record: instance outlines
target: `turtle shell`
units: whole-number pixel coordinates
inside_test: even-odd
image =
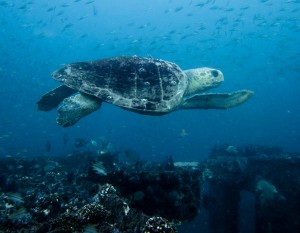
[[[134,111],[147,114],[164,114],[176,109],[176,107],[180,104],[187,85],[187,78],[183,71],[175,64],[170,62],[156,59],[133,56],[122,56],[117,57],[87,62],[80,62],[68,64],[56,71],[52,74],[53,78],[63,83],[69,87],[79,91],[99,98],[103,101]]]

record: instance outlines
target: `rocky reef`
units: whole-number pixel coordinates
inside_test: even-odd
[[[285,152],[280,148],[276,147],[270,147],[259,145],[249,145],[237,147],[227,144],[213,147],[209,157],[205,162],[201,164],[202,178],[203,182],[201,188],[202,207],[208,209],[210,232],[239,232],[243,231],[259,233],[274,233],[291,232],[295,233],[299,232],[300,226],[300,217],[299,213],[300,199],[300,182],[299,178],[300,164],[300,154]]]
[[[179,223],[191,220],[196,216],[200,203],[200,170],[187,167],[175,167],[171,160],[160,163],[139,162],[133,163],[116,163],[107,155],[99,157],[99,154],[91,152],[82,152],[64,157],[9,157],[1,158],[0,193],[0,232],[115,232],[167,232],[171,233],[177,232],[176,227]]]
[[[109,150],[91,151],[79,150],[67,156],[16,157],[8,156],[0,158],[0,232],[76,232],[93,233],[97,232],[118,233],[175,233],[181,223],[188,223],[205,210],[209,233],[245,232],[258,233],[279,233],[283,232],[298,233],[300,228],[299,202],[300,190],[299,172],[300,168],[300,154],[288,153],[279,148],[254,145],[238,147],[227,144],[213,147],[207,160],[200,162],[174,162],[171,156],[160,162],[141,161],[135,153],[126,150],[125,154],[131,162],[119,162],[118,153]]]

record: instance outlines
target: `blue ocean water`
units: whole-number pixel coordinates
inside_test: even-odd
[[[72,152],[73,143],[76,138],[95,141],[108,140],[117,150],[128,149],[136,151],[143,159],[160,161],[170,155],[177,161],[200,161],[206,158],[211,148],[215,145],[227,143],[236,146],[251,144],[278,146],[288,151],[300,152],[300,25],[300,0],[258,0],[248,1],[210,0],[156,0],[150,1],[130,0],[126,1],[116,0],[50,0],[0,0],[0,110],[0,156],[13,155],[65,155]],[[139,115],[108,104],[103,104],[101,109],[79,121],[75,126],[68,128],[59,127],[55,121],[57,111],[45,112],[38,111],[36,103],[43,94],[59,84],[51,78],[51,73],[62,65],[73,62],[99,59],[121,55],[151,56],[177,63],[183,69],[188,69],[207,66],[219,69],[225,74],[225,81],[221,86],[210,92],[224,92],[245,89],[253,90],[255,94],[251,100],[241,106],[227,110],[184,110],[158,117]]]

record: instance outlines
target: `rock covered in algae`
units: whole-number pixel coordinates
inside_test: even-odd
[[[0,164],[2,181],[0,184],[0,232],[35,232],[39,233],[46,232],[55,233],[96,231],[97,232],[116,232],[123,233],[142,232],[150,215],[145,214],[142,210],[133,205],[133,201],[125,197],[120,191],[120,187],[110,184],[111,174],[121,170],[122,164],[116,165],[108,170],[108,176],[101,176],[95,172],[95,180],[91,179],[89,172],[93,171],[92,166],[99,157],[95,154],[86,152],[86,153],[73,154],[67,157],[32,157],[0,158]],[[106,180],[100,182],[99,176]],[[49,164],[51,164],[51,169],[49,169]],[[161,205],[161,209],[166,208]]]
[[[175,233],[177,232],[176,228],[165,219],[161,217],[152,217],[148,219],[142,231],[144,233]]]

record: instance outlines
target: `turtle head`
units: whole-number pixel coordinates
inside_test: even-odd
[[[212,68],[202,67],[204,68],[199,68],[187,70],[184,71],[188,79],[188,85],[184,95],[188,96],[203,92],[212,88],[214,88],[218,86],[224,81],[224,77],[221,71]]]

